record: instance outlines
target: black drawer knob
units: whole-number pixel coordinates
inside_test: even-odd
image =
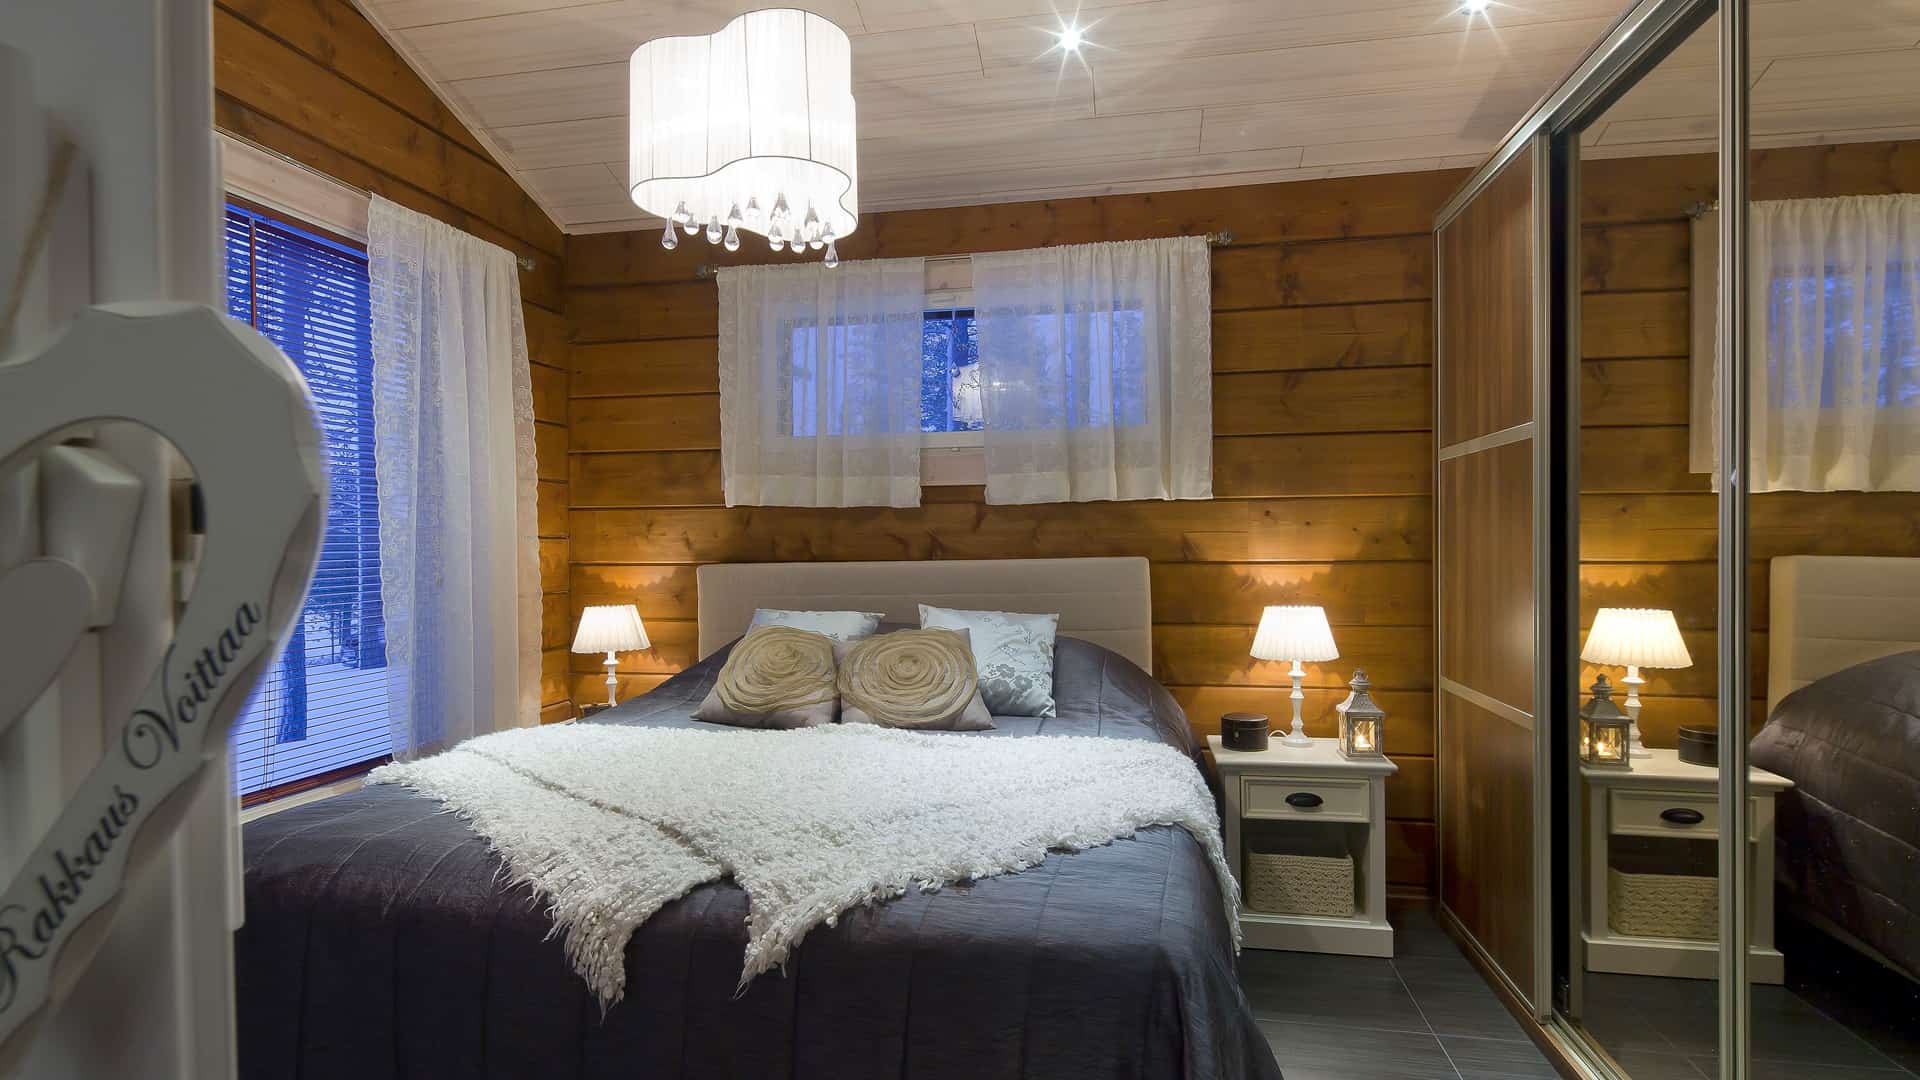
[[[1321,806],[1324,801],[1321,795],[1309,792],[1296,792],[1287,795],[1285,800],[1287,804],[1296,808],[1307,809]]]
[[[1701,824],[1704,820],[1704,815],[1699,811],[1691,808],[1681,807],[1672,807],[1659,812],[1661,819],[1671,824],[1682,826],[1691,826]]]

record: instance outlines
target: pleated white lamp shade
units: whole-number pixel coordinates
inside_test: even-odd
[[[1601,608],[1597,612],[1581,654],[1581,660],[1592,664],[1666,669],[1691,667],[1692,661],[1671,610],[1639,608]]]
[[[1305,663],[1326,662],[1338,659],[1338,653],[1324,609],[1319,606],[1269,606],[1264,609],[1250,653],[1255,659],[1294,661]]]
[[[584,609],[571,650],[576,653],[593,653],[644,650],[650,648],[650,643],[635,605],[601,605],[589,606]]]

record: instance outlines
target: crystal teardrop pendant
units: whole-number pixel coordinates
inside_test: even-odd
[[[744,222],[749,228],[758,229],[763,223],[762,211],[756,197],[750,197],[745,207]]]
[[[726,251],[731,252],[737,251],[740,246],[740,240],[737,225],[729,223],[724,236],[722,246]]]
[[[706,228],[706,238],[710,244],[719,244],[722,238],[722,227],[717,215],[711,218]]]
[[[825,254],[823,261],[824,266],[830,269],[836,268],[839,264],[839,258],[833,241],[829,239],[826,243]]]
[[[661,246],[669,251],[675,250],[679,242],[675,229],[675,223],[671,220],[667,220],[661,239]]]

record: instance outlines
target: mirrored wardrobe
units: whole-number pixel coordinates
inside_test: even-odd
[[[1570,1070],[1596,1076],[1869,1080],[1920,1075],[1920,7],[1909,0],[1647,0],[1635,5],[1443,211],[1437,224],[1436,523],[1441,917]]]

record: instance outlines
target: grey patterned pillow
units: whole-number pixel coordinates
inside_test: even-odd
[[[978,674],[980,693],[993,715],[1053,717],[1056,710],[1053,694],[1054,647],[1059,615],[947,609],[921,604],[919,608],[922,629],[963,629],[969,632]]]
[[[816,611],[769,609],[757,609],[750,622],[750,629],[766,626],[786,626],[823,635],[835,641],[856,641],[875,634],[884,616],[880,613],[849,611]]]

